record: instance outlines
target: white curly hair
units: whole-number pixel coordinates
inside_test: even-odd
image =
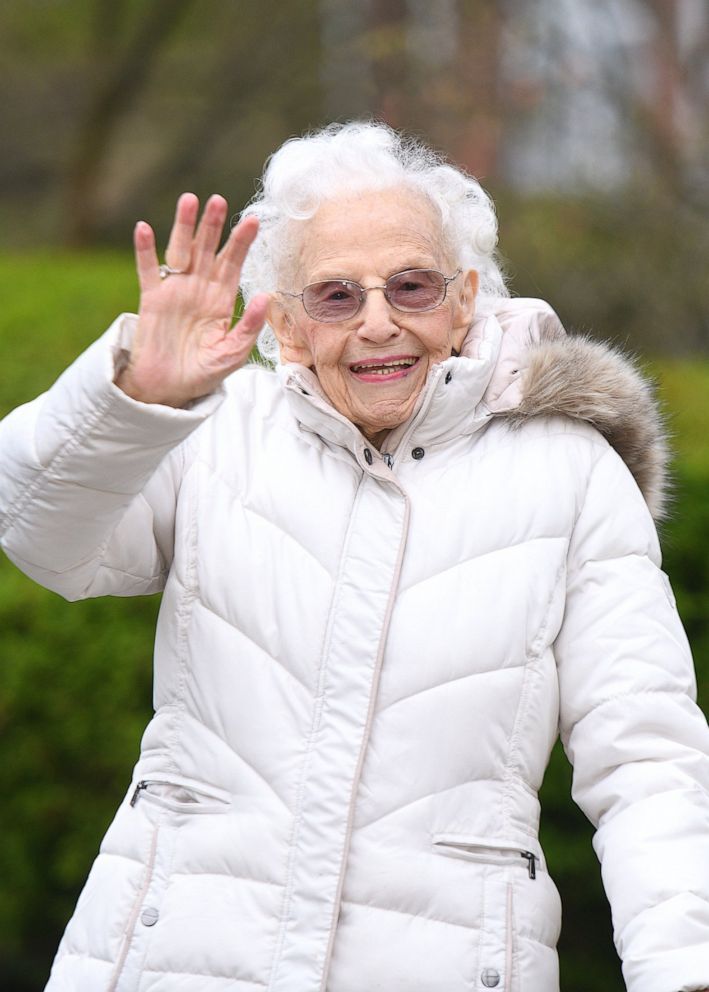
[[[358,192],[403,186],[421,192],[434,205],[440,215],[444,246],[461,269],[475,269],[479,276],[479,298],[509,296],[497,255],[497,220],[492,200],[473,177],[455,167],[428,146],[381,123],[356,121],[344,124],[335,123],[304,136],[288,140],[268,159],[258,191],[240,216],[258,216],[260,223],[259,235],[250,250],[242,271],[241,291],[246,303],[256,292],[275,292],[293,269],[302,233],[297,223],[311,218],[324,201]],[[263,359],[277,363],[280,351],[273,331],[267,324],[259,336],[258,346]]]

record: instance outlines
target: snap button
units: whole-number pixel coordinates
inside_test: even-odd
[[[415,447],[411,453],[413,459],[418,460],[422,459],[425,454],[424,448],[420,447]]]
[[[483,985],[487,988],[494,988],[500,983],[500,974],[496,969],[486,968],[481,974],[481,980]]]
[[[449,371],[446,373],[445,380],[445,384],[449,384],[452,380],[452,373],[453,372]]]
[[[367,464],[371,466],[373,462],[373,456],[371,450],[368,448],[364,448],[364,457]]]
[[[155,925],[159,917],[159,912],[157,908],[153,907],[145,907],[141,914],[141,920],[142,924],[148,927]]]

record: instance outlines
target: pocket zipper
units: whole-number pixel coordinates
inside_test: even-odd
[[[514,864],[516,858],[520,858],[527,862],[526,866],[530,880],[535,880],[537,876],[537,864],[539,857],[529,850],[522,850],[515,844],[499,841],[495,843],[469,842],[443,835],[439,835],[433,842],[434,849],[440,854],[491,864]],[[522,867],[521,862],[515,862]]]
[[[207,790],[188,781],[177,781],[157,778],[138,780],[129,802],[131,807],[135,807],[143,792],[145,797],[158,804],[179,812],[188,811],[197,813],[204,812],[210,812],[217,808],[227,808],[230,804],[228,796],[225,792],[217,790]],[[203,803],[198,800],[178,800],[149,791],[151,787],[165,786],[169,788],[178,789],[188,794],[193,794],[198,797],[203,797],[208,801]]]

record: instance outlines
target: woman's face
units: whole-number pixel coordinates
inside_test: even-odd
[[[361,429],[371,442],[378,445],[386,433],[410,417],[431,366],[450,357],[453,349],[460,349],[473,317],[477,274],[473,271],[462,273],[448,284],[445,301],[434,309],[412,314],[393,309],[379,289],[365,294],[365,304],[355,316],[338,323],[320,323],[305,312],[301,300],[274,296],[268,318],[279,340],[282,360],[311,366],[332,405]],[[434,207],[421,195],[404,188],[364,193],[325,202],[311,220],[305,222],[298,267],[292,285],[280,288],[298,294],[310,283],[337,278],[354,281],[365,287],[382,286],[391,275],[409,269],[435,269],[450,277],[457,267],[444,250],[442,234]]]

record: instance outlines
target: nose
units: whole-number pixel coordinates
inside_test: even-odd
[[[396,319],[398,312],[390,305],[381,289],[377,287],[366,293],[364,303],[358,315],[359,319],[357,330],[358,335],[362,338],[377,343],[383,343],[399,335],[401,331]]]

